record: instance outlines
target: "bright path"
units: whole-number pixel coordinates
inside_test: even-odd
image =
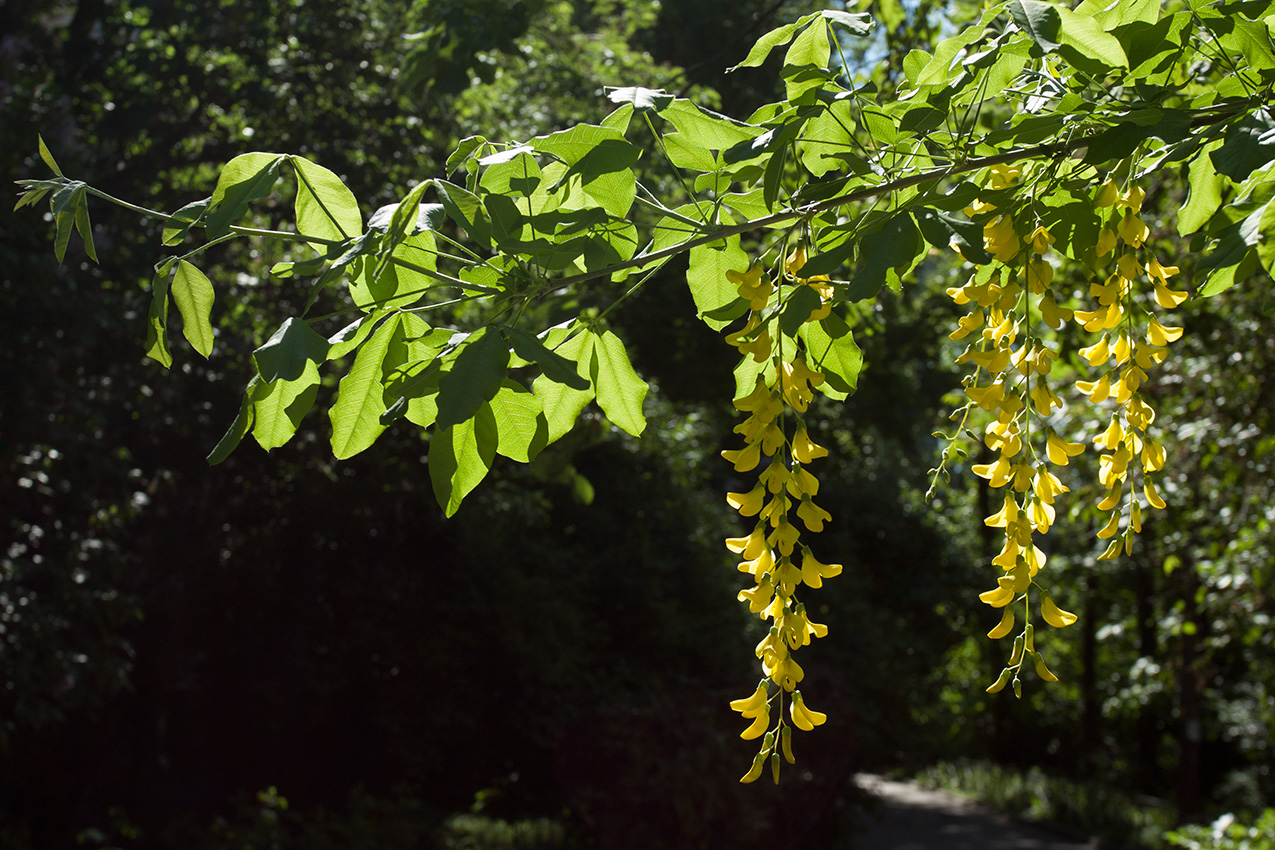
[[[860,774],[855,777],[858,785],[876,795],[880,801],[877,816],[869,819],[865,832],[855,838],[852,846],[857,850],[1093,850],[1098,845],[1065,838],[1035,827],[1019,824],[1001,814],[945,791],[924,789],[913,782],[900,782],[869,774]]]

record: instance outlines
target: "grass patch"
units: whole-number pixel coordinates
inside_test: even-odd
[[[1090,782],[1082,783],[1049,776],[1035,768],[1024,771],[984,762],[940,762],[924,771],[917,778],[922,785],[952,791],[1009,814],[1038,823],[1048,824],[1066,833],[1086,837],[1100,837],[1107,845],[1136,850],[1164,850],[1168,845],[1163,834],[1173,826],[1175,813],[1170,805],[1136,801],[1115,788]]]

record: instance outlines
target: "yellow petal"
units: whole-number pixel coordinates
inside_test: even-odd
[[[990,639],[998,639],[1007,635],[1013,628],[1015,621],[1015,617],[1011,608],[1006,607],[1003,613],[1000,623],[986,634]]]
[[[746,784],[753,782],[760,777],[765,763],[765,756],[763,752],[757,756],[748,772],[740,779],[740,782]]]
[[[1036,658],[1035,669],[1038,676],[1045,681],[1054,682],[1058,682],[1059,678],[1048,669],[1041,655],[1036,654]]]
[[[1077,622],[1077,616],[1061,609],[1055,604],[1050,595],[1046,594],[1043,600],[1041,610],[1043,619],[1050,625],[1056,628],[1062,628]]]

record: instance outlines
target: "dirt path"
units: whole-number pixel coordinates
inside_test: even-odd
[[[1010,818],[945,791],[923,789],[914,782],[900,782],[869,774],[860,774],[855,778],[858,785],[880,798],[879,817],[870,820],[864,833],[857,837],[853,845],[856,850],[1094,850],[1096,844],[1074,841],[1040,829],[1014,822]]]

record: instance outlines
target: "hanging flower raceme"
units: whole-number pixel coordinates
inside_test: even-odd
[[[807,257],[801,248],[787,258],[780,286],[774,286],[760,265],[726,274],[750,309],[743,328],[725,336],[748,361],[763,365],[750,391],[734,400],[734,406],[747,416],[734,430],[743,437],[744,447],[721,452],[739,473],[760,469],[756,486],[746,492],[728,493],[727,500],[740,514],[756,521],[749,535],[726,540],[727,549],[740,556],[739,571],[747,574],[753,586],[739,592],[738,598],[771,626],[755,650],[764,677],[751,696],[729,704],[750,723],[740,736],[747,740],[763,737],[761,749],[741,781],[750,783],[760,776],[768,760],[777,783],[782,759],[792,763],[791,727],[809,731],[825,722],[827,716],[806,706],[798,687],[806,674],[792,654],[827,633],[827,626],[811,621],[798,595],[802,585],[815,589],[842,571],[841,565],[819,562],[801,535],[819,532],[832,516],[814,501],[821,486],[809,465],[829,452],[811,439],[802,416],[826,378],[812,366],[796,339],[781,333],[776,325],[779,312],[796,296],[816,304],[805,321],[817,321],[828,316],[833,289],[826,276],[796,277]]]
[[[979,200],[966,213],[984,216],[984,248],[993,261],[979,268],[965,285],[947,290],[955,303],[968,309],[949,338],[970,341],[956,361],[974,368],[963,384],[968,402],[953,418],[984,418],[983,441],[992,457],[970,469],[1003,493],[999,509],[984,522],[1003,531],[1004,545],[991,562],[1001,570],[996,587],[980,594],[981,601],[1003,612],[988,636],[999,640],[1015,631],[1015,603],[1021,601],[1025,624],[1015,639],[1008,664],[987,691],[997,692],[1009,684],[1021,696],[1021,668],[1030,662],[1041,679],[1057,681],[1036,648],[1031,606],[1034,587],[1042,620],[1057,629],[1075,623],[1076,616],[1058,607],[1042,581],[1047,557],[1035,540],[1048,532],[1057,517],[1056,498],[1070,490],[1053,471],[1083,452],[1085,445],[1062,438],[1054,429],[1056,412],[1066,405],[1048,382],[1057,354],[1047,344],[1047,336],[1071,321],[1098,339],[1079,353],[1092,367],[1104,369],[1094,380],[1075,382],[1090,404],[1114,406],[1105,430],[1092,439],[1102,452],[1097,473],[1106,493],[1097,507],[1110,514],[1098,537],[1112,540],[1101,558],[1131,551],[1133,535],[1141,530],[1143,507],[1164,508],[1154,477],[1165,461],[1164,448],[1147,433],[1156,415],[1140,390],[1151,369],[1165,358],[1165,346],[1179,338],[1182,329],[1164,326],[1153,313],[1151,302],[1168,310],[1187,297],[1167,284],[1177,268],[1162,266],[1144,245],[1151,231],[1140,215],[1144,194],[1137,186],[1123,193],[1109,180],[1100,190],[1094,206],[1109,210],[1093,250],[1104,273],[1095,269],[1089,288],[1093,309],[1072,311],[1053,289],[1054,269],[1050,259],[1055,237],[1026,210],[1003,210]],[[1005,165],[989,168],[988,187],[995,191],[1013,186],[1022,173]]]
[[[965,285],[947,290],[955,303],[968,309],[949,337],[969,342],[957,362],[974,368],[964,382],[966,398],[963,423],[983,419],[983,443],[991,458],[970,468],[993,488],[1003,491],[998,510],[984,520],[987,526],[1003,531],[1003,545],[991,563],[1001,571],[994,588],[980,594],[981,601],[1003,612],[988,636],[997,639],[1008,636],[1016,626],[1015,603],[1022,602],[1025,624],[1004,673],[987,690],[995,692],[1012,682],[1016,693],[1021,693],[1020,670],[1030,660],[1042,679],[1056,680],[1035,648],[1030,613],[1031,589],[1036,586],[1042,598],[1050,599],[1041,582],[1047,558],[1036,537],[1047,533],[1056,519],[1056,498],[1069,490],[1049,467],[1064,465],[1084,447],[1060,439],[1047,424],[1052,414],[1064,404],[1048,381],[1058,354],[1049,346],[1046,328],[1056,329],[1074,317],[1071,310],[1060,307],[1052,289],[1054,270],[1049,258],[1055,238],[1025,213],[999,209],[980,200],[966,213],[991,215],[984,226],[984,246],[993,261],[979,268]],[[988,188],[997,191],[1015,185],[1022,172],[1003,165],[989,169]],[[1050,600],[1051,625],[1076,618],[1062,611]]]
[[[1166,507],[1155,482],[1165,462],[1165,448],[1149,434],[1156,413],[1141,390],[1150,373],[1167,355],[1167,346],[1181,337],[1183,329],[1162,325],[1153,308],[1175,309],[1188,295],[1171,288],[1168,279],[1179,269],[1163,266],[1144,243],[1150,231],[1140,214],[1145,192],[1136,186],[1122,193],[1112,180],[1102,186],[1095,204],[1108,210],[1096,253],[1105,265],[1095,269],[1089,292],[1098,302],[1091,311],[1077,311],[1074,320],[1102,336],[1080,353],[1092,368],[1103,370],[1095,380],[1076,382],[1092,403],[1112,405],[1106,429],[1092,440],[1102,450],[1098,479],[1107,492],[1097,506],[1109,515],[1097,536],[1110,541],[1099,559],[1114,559],[1121,551],[1131,554],[1134,536],[1141,531],[1143,510]]]

